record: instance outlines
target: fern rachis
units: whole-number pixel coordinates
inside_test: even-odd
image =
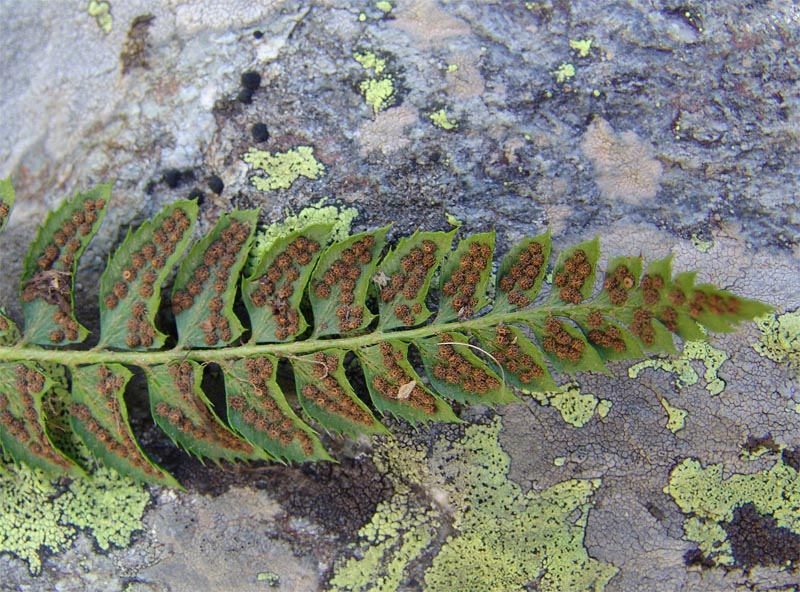
[[[176,443],[197,457],[219,460],[254,459],[317,460],[330,458],[312,426],[349,435],[386,432],[372,409],[414,421],[457,419],[447,401],[494,404],[516,400],[514,390],[549,390],[556,386],[550,372],[605,371],[603,361],[674,352],[673,338],[702,339],[703,327],[721,332],[770,308],[709,285],[695,285],[694,273],[672,274],[669,258],[650,263],[644,271],[639,257],[616,257],[609,262],[599,290],[595,294],[599,241],[594,239],[565,250],[553,264],[550,294],[541,296],[551,254],[550,233],[522,240],[501,260],[491,287],[494,232],[466,236],[452,248],[455,232],[418,232],[386,249],[387,227],[331,242],[331,225],[315,224],[281,237],[244,273],[256,229],[257,211],[235,211],[222,216],[210,232],[189,246],[198,206],[192,201],[177,201],[129,234],[109,260],[99,285],[100,333],[92,350],[70,348],[89,336],[74,314],[74,277],[80,255],[99,226],[110,199],[110,186],[101,186],[68,201],[48,217],[28,250],[20,289],[25,325],[21,332],[6,315],[0,315],[0,441],[9,457],[55,474],[81,472],[75,461],[57,447],[50,435],[53,397],[62,397],[70,429],[98,460],[136,479],[175,485],[173,478],[146,458],[132,434],[123,397],[133,366],[144,370],[154,422]],[[201,389],[204,367],[216,363],[225,379],[225,422]],[[174,265],[180,263],[170,299],[178,333],[169,336],[154,322],[162,304],[161,289]],[[345,356],[352,351],[363,373],[372,406],[358,398],[344,370]],[[287,399],[275,377],[280,359],[288,360],[297,390]],[[14,202],[11,184],[0,183],[0,231]],[[419,354],[426,379],[409,360],[410,347]],[[242,302],[247,319],[234,312],[235,303]]]

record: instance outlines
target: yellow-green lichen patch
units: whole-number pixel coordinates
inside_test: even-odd
[[[612,406],[612,401],[598,399],[595,395],[587,393],[581,393],[579,387],[576,383],[570,383],[563,386],[562,390],[554,391],[535,392],[530,395],[541,404],[552,406],[558,410],[565,422],[576,427],[583,427],[596,415],[601,418],[605,418]]]
[[[111,544],[122,546],[128,545],[133,532],[142,528],[141,519],[150,496],[144,487],[120,476],[112,470],[101,468],[96,470],[91,479],[75,479],[66,486],[48,480],[39,472],[23,467],[8,466],[7,474],[0,475],[0,552],[13,554],[26,562],[32,574],[41,572],[41,552],[47,550],[54,553],[62,552],[72,543],[79,529],[84,529],[93,536],[101,550],[107,550]]]
[[[592,45],[594,39],[588,38],[586,39],[578,39],[570,40],[569,43],[570,48],[578,52],[578,57],[586,57],[590,54]]]
[[[778,460],[772,467],[752,474],[734,474],[725,479],[723,464],[714,464],[704,468],[698,460],[689,458],[674,468],[670,476],[669,485],[664,489],[689,517],[684,525],[685,538],[696,542],[706,558],[723,565],[742,564],[747,562],[737,560],[736,551],[728,539],[731,526],[742,513],[743,508],[748,507],[756,514],[775,522],[770,530],[785,529],[784,535],[795,536],[800,534],[800,477],[795,469]],[[785,550],[764,548],[759,550],[766,559],[779,555]]]
[[[673,433],[676,433],[685,428],[685,419],[688,414],[686,410],[672,406],[667,399],[662,397],[660,400],[662,406],[668,414],[668,421],[665,427]]]
[[[507,478],[510,460],[497,442],[502,425],[496,417],[490,424],[468,426],[462,438],[452,441],[442,438],[435,442],[426,461],[425,449],[386,441],[377,451],[377,466],[385,468],[397,489],[394,497],[380,505],[373,519],[360,533],[362,542],[352,559],[338,566],[331,582],[334,590],[363,591],[369,590],[394,591],[404,585],[409,564],[433,550],[434,557],[424,576],[424,589],[440,592],[505,591],[524,590],[531,581],[538,581],[540,591],[601,590],[617,571],[615,566],[590,558],[582,544],[591,495],[600,485],[599,480],[569,480],[539,492],[523,493],[518,485]],[[436,552],[437,532],[448,523],[454,529]],[[419,494],[425,490],[430,501]]]
[[[371,107],[375,115],[393,105],[396,98],[395,76],[388,72],[387,60],[373,52],[366,51],[354,53],[354,59],[366,70],[371,71],[370,75],[359,84],[359,89],[367,105]]]
[[[301,146],[284,152],[272,153],[251,148],[241,157],[256,170],[263,172],[267,176],[254,176],[251,183],[260,191],[268,191],[278,189],[288,189],[300,176],[312,179],[318,179],[325,171],[324,166],[315,159],[312,148],[308,146]]]
[[[800,378],[800,311],[795,311],[782,314],[772,313],[763,316],[756,319],[756,323],[762,334],[761,340],[753,345],[754,349],[761,355],[777,363],[788,362],[791,368],[795,370]]]
[[[90,16],[94,17],[98,25],[105,34],[109,34],[113,27],[113,19],[110,10],[112,9],[108,1],[102,1],[92,0],[88,3],[87,12]]]
[[[392,11],[392,5],[389,1],[382,0],[375,3],[375,7],[379,10],[386,14]]]
[[[699,376],[693,366],[692,361],[701,361],[705,367],[704,378],[706,382],[706,390],[712,395],[717,395],[725,389],[725,383],[717,374],[719,369],[728,358],[728,354],[723,350],[714,347],[704,341],[687,341],[679,358],[645,360],[630,367],[628,371],[629,378],[637,378],[641,371],[649,368],[664,370],[676,376],[675,382],[678,390],[696,384],[699,380]]]
[[[569,63],[562,63],[553,73],[558,83],[561,84],[574,77],[575,75],[575,69],[573,65]]]
[[[430,114],[429,116],[432,122],[439,127],[445,130],[451,131],[458,127],[458,122],[454,119],[450,119],[445,109],[443,108]]]
[[[281,222],[277,222],[257,232],[250,252],[245,270],[247,274],[252,273],[254,266],[269,249],[277,239],[316,224],[323,224],[328,223],[333,225],[331,237],[334,241],[343,240],[349,236],[353,221],[359,214],[357,208],[341,207],[329,204],[326,197],[303,209],[299,213],[292,215],[287,215]]]

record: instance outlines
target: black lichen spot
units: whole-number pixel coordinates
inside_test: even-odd
[[[704,553],[697,547],[686,552],[683,557],[686,565],[690,567],[700,567],[706,569],[714,568],[717,564],[712,560],[704,555]]]
[[[198,205],[202,205],[205,200],[206,195],[203,191],[196,187],[193,187],[188,196],[189,201],[196,198]]]
[[[270,135],[266,124],[262,123],[255,123],[251,128],[251,132],[253,139],[257,142],[265,142],[269,139]]]
[[[258,30],[257,30],[253,32],[253,37],[258,40],[262,39],[264,35],[262,31]]]
[[[793,448],[791,449],[787,448],[782,451],[782,460],[784,464],[790,467],[799,472],[800,472],[800,448]]]
[[[168,169],[163,173],[162,180],[167,186],[171,188],[176,188],[181,182],[183,174],[177,169]]]
[[[241,84],[242,88],[248,90],[253,91],[257,90],[260,86],[261,82],[261,75],[254,71],[249,71],[241,74]]]
[[[769,453],[775,453],[780,450],[780,446],[775,441],[770,433],[767,433],[766,435],[758,437],[758,436],[749,435],[742,448],[751,455],[768,452]]]
[[[728,536],[736,565],[749,569],[756,566],[789,566],[792,570],[800,566],[800,536],[787,528],[778,526],[776,521],[772,516],[760,514],[752,503],[748,503],[734,509],[732,521],[722,525]]]
[[[218,175],[213,175],[207,178],[207,185],[209,189],[217,195],[221,194],[224,188],[224,184],[222,179]]]

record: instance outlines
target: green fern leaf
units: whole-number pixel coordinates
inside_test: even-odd
[[[355,437],[361,434],[382,434],[388,432],[375,418],[368,406],[359,399],[346,377],[344,369],[344,358],[347,352],[339,349],[325,349],[310,355],[294,357],[290,360],[294,371],[298,398],[305,413],[323,426],[335,432],[346,434]]]
[[[173,295],[173,309],[178,331],[178,344],[183,347],[223,347],[240,337],[245,328],[233,312],[233,307],[238,285],[239,275],[246,260],[253,237],[257,216],[257,210],[237,211],[221,216],[214,229],[193,246],[181,264],[175,283]]]
[[[256,265],[252,274],[243,280],[242,287],[243,299],[251,321],[253,341],[257,343],[279,342],[293,339],[306,330],[308,323],[300,308],[306,285],[323,248],[330,238],[333,224],[316,224],[278,238],[272,244],[269,250]]]
[[[82,471],[65,455],[55,447],[48,433],[43,408],[43,399],[54,384],[45,370],[33,363],[1,363],[0,368],[0,441],[5,452],[17,462],[40,469],[48,475],[57,476],[65,474],[72,476],[82,475]]]
[[[200,387],[202,378],[202,367],[194,361],[185,360],[176,363],[151,366],[145,369],[150,396],[151,411],[157,425],[176,443],[190,453],[201,459],[208,458],[216,462],[223,460],[233,461],[239,459],[266,459],[267,455],[236,436],[228,427],[224,425],[214,411],[212,405]]]
[[[11,211],[13,207],[15,199],[15,193],[9,177],[5,179],[0,179],[0,233],[2,232],[6,225],[10,216]]]
[[[108,466],[141,482],[154,482],[176,488],[179,484],[162,469],[153,464],[145,455],[137,444],[129,425],[127,411],[123,397],[125,388],[133,373],[120,364],[93,364],[76,368],[72,373],[71,403],[69,407],[71,427],[93,456]]]
[[[228,418],[233,428],[245,437],[256,448],[266,451],[274,458],[292,461],[321,460],[331,460],[313,430],[300,419],[291,408],[276,380],[277,359],[269,356],[243,358],[232,363],[223,363],[222,368],[225,377]]]
[[[134,232],[130,232],[111,258],[100,280],[100,309],[101,331],[99,347],[108,348],[143,350],[161,348],[167,336],[156,328],[154,320],[160,305],[161,286],[172,268],[186,249],[197,212],[197,204],[191,201],[178,201],[164,208],[153,220],[145,222]]]
[[[88,336],[88,330],[77,322],[74,311],[74,277],[79,258],[99,227],[104,216],[110,195],[111,185],[102,185],[65,202],[55,211],[50,214],[31,245],[24,262],[21,290],[25,323],[25,339],[32,343],[47,345],[62,345],[81,342]]]
[[[95,458],[134,479],[175,486],[175,480],[143,455],[131,431],[123,396],[133,368],[144,371],[154,421],[176,444],[200,458],[216,462],[259,459],[299,462],[331,459],[315,429],[356,437],[388,431],[372,410],[414,422],[460,421],[448,402],[493,405],[517,401],[516,393],[557,389],[552,373],[607,372],[604,361],[675,352],[674,337],[702,339],[708,331],[731,331],[741,322],[770,311],[770,307],[707,284],[696,285],[692,271],[672,275],[670,257],[644,265],[639,257],[612,257],[597,287],[598,238],[565,249],[554,262],[551,286],[544,284],[552,247],[549,232],[517,242],[498,266],[493,304],[489,293],[495,237],[493,231],[464,237],[452,250],[453,232],[417,232],[384,253],[388,226],[330,243],[331,224],[313,224],[276,240],[244,279],[241,275],[255,232],[257,211],[235,211],[221,217],[211,231],[190,247],[190,234],[199,209],[194,201],[177,201],[127,236],[109,261],[100,281],[100,337],[93,350],[62,347],[87,337],[74,315],[74,278],[77,260],[101,221],[111,187],[102,185],[63,204],[41,227],[26,259],[21,290],[25,323],[22,339],[12,321],[0,313],[0,443],[11,458],[54,474],[81,474],[74,461],[78,438]],[[177,334],[155,324],[162,307],[161,287],[181,257],[171,298]],[[15,195],[8,181],[0,181],[0,226],[6,220]],[[279,366],[291,372],[297,396],[286,397],[277,379]],[[355,392],[362,376],[370,396],[371,407]],[[224,395],[212,391],[218,369],[224,381]]]

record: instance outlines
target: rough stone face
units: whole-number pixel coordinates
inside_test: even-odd
[[[42,555],[42,574],[34,577],[20,558],[0,553],[2,578],[14,588],[78,590],[317,590],[347,582],[352,566],[374,569],[389,590],[421,590],[453,566],[445,560],[477,540],[458,492],[501,502],[473,482],[454,489],[462,475],[447,474],[447,461],[471,457],[488,465],[507,454],[508,474],[491,474],[500,491],[512,491],[520,507],[483,509],[522,530],[531,526],[527,512],[560,487],[592,486],[557,530],[575,534],[549,557],[588,556],[602,571],[607,590],[779,588],[796,584],[798,573],[778,568],[782,561],[795,561],[800,524],[757,511],[747,499],[702,532],[728,550],[710,560],[687,512],[666,491],[673,470],[690,457],[703,466],[720,465],[726,477],[797,469],[800,405],[794,320],[800,307],[798,170],[800,29],[795,3],[729,0],[685,6],[628,0],[603,8],[595,2],[502,2],[415,0],[391,2],[255,2],[244,0],[64,2],[0,0],[0,177],[12,176],[18,199],[0,249],[0,302],[19,320],[17,281],[29,240],[49,210],[67,196],[98,183],[114,181],[112,205],[78,272],[78,317],[97,331],[96,284],[107,256],[128,229],[171,201],[202,193],[200,231],[233,207],[262,207],[262,223],[276,222],[322,199],[354,218],[353,231],[393,224],[390,241],[418,229],[445,230],[457,219],[466,233],[497,229],[498,253],[550,226],[556,249],[601,235],[604,267],[608,254],[673,257],[673,266],[775,306],[775,316],[690,349],[688,355],[643,367],[631,378],[628,363],[610,363],[611,374],[559,378],[579,396],[597,398],[605,407],[571,426],[556,407],[531,398],[500,408],[498,421],[475,409],[461,409],[462,419],[503,428],[487,441],[486,457],[464,446],[464,426],[395,426],[402,452],[383,442],[327,440],[341,466],[203,466],[178,451],[149,422],[142,393],[131,392],[130,410],[139,441],[186,485],[187,491],[158,491],[131,546],[101,552],[85,536],[71,537],[69,551]],[[555,572],[532,574],[530,586],[560,588]],[[517,554],[502,553],[504,573],[513,575]],[[686,412],[681,425],[668,425],[670,409]],[[262,153],[257,168],[243,158],[251,148]],[[257,123],[269,131],[253,139]],[[518,573],[536,572],[529,562]]]

